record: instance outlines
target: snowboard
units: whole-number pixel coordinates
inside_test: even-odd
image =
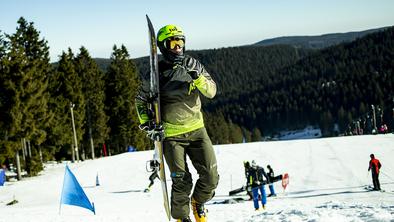
[[[243,187],[232,190],[229,192],[229,196],[232,196],[241,192],[246,191],[246,186],[241,186]]]
[[[288,183],[288,175],[287,173],[283,175],[279,175],[273,178],[272,179],[271,183],[276,183],[274,182],[282,181],[282,185],[283,183],[283,178],[287,179],[287,182],[286,187]],[[247,190],[247,186],[241,186],[243,187],[232,190],[229,192],[229,196],[231,196],[235,195],[239,193]],[[263,181],[262,184],[263,185],[269,184],[266,182],[268,181]]]
[[[154,114],[154,122],[156,127],[161,126],[160,99],[159,76],[158,63],[157,46],[156,35],[151,21],[147,14],[146,17],[148,26],[148,30],[150,47],[150,90],[151,108]],[[159,175],[161,183],[162,188],[163,202],[166,213],[169,221],[171,220],[170,209],[167,187],[165,171],[164,159],[163,152],[163,142],[155,140],[154,143],[155,147],[155,151],[157,152],[159,159]]]

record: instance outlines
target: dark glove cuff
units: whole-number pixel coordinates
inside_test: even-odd
[[[195,80],[199,78],[200,74],[199,72],[195,70],[192,70],[187,73],[191,76],[191,77],[194,81]]]

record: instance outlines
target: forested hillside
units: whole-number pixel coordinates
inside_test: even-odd
[[[268,134],[284,129],[301,128],[308,124],[321,126],[325,135],[332,135],[334,127],[334,123],[338,123],[340,132],[344,132],[353,120],[359,119],[363,122],[365,130],[371,130],[371,115],[367,116],[371,109],[371,105],[380,106],[380,111],[377,125],[385,123],[393,124],[392,114],[394,77],[393,72],[394,62],[394,27],[385,31],[374,33],[350,43],[331,47],[317,52],[299,60],[296,64],[284,67],[276,72],[273,76],[263,75],[255,83],[258,89],[245,84],[243,91],[238,94],[237,98],[232,97],[218,97],[215,102],[208,105],[207,110],[222,113],[233,122],[249,129],[258,128]],[[226,75],[238,75],[230,72]]]

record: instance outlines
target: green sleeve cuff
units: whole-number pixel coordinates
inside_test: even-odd
[[[202,86],[205,82],[205,78],[206,80],[205,76],[201,75],[197,78],[198,79],[193,80],[194,84],[199,88],[202,87]]]
[[[215,96],[216,92],[216,85],[213,81],[208,79],[202,73],[196,80],[192,80],[194,84],[203,95],[208,98],[212,98]]]

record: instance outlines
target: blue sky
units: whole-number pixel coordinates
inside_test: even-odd
[[[0,5],[0,30],[4,33],[11,34],[15,32],[18,18],[22,16],[30,22],[34,22],[35,27],[41,32],[41,36],[49,42],[51,61],[57,61],[59,55],[69,47],[76,53],[82,45],[88,49],[92,57],[110,58],[114,44],[118,45],[125,44],[132,58],[148,56],[148,47],[147,28],[145,14],[149,15],[156,30],[167,24],[177,24],[183,28],[187,39],[186,45],[187,49],[208,49],[252,44],[264,39],[282,36],[299,35],[315,35],[338,32],[359,31],[374,28],[394,25],[394,0],[388,0],[272,0],[196,0],[192,1],[134,0],[41,0],[23,1],[19,0],[3,0]]]

